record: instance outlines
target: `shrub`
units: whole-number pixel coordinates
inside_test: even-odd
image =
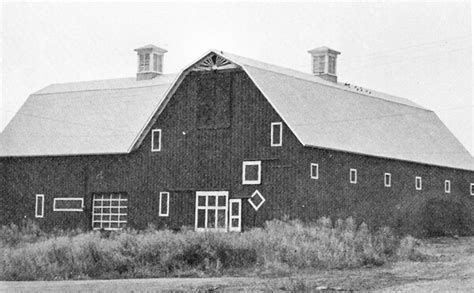
[[[166,230],[158,231],[151,227],[144,231],[126,230],[119,232],[113,232],[106,236],[98,232],[62,235],[45,235],[36,231],[37,237],[25,237],[35,233],[22,233],[11,226],[3,235],[9,245],[0,250],[0,280],[43,280],[89,278],[188,276],[206,276],[223,274],[239,268],[281,270],[291,270],[295,268],[349,268],[378,265],[399,258],[419,261],[420,254],[415,250],[416,240],[410,237],[400,240],[387,227],[371,233],[365,223],[357,226],[352,218],[333,222],[328,218],[322,218],[312,224],[304,224],[299,221],[270,221],[262,228],[257,228],[241,233],[202,233],[186,230],[175,232]]]

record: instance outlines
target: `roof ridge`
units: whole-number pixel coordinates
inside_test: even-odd
[[[408,104],[401,101],[396,101],[384,98],[379,96],[369,95],[362,92],[358,92],[344,87],[338,84],[330,82],[318,77],[308,73],[294,69],[260,61],[254,59],[241,56],[231,53],[223,51],[217,50],[212,50],[213,52],[221,55],[224,57],[229,53],[231,60],[233,56],[239,58],[246,59],[249,61],[258,63],[271,67],[269,68],[265,68],[259,67],[255,64],[241,64],[241,65],[253,67],[262,70],[266,70],[283,75],[289,76],[298,79],[303,80],[338,89],[343,90],[347,92],[353,93],[377,99],[402,105],[427,111],[434,112],[431,110],[419,105],[412,101],[405,98],[398,97],[390,94],[384,93],[380,91],[369,89],[371,91],[380,94],[390,96],[397,99],[406,100],[415,105]],[[290,71],[296,74],[300,75],[304,75],[305,77],[296,76],[286,72],[281,72],[283,71],[277,69],[281,69],[285,71]],[[364,87],[360,86],[361,88],[368,89]],[[314,79],[315,77],[319,80]],[[275,68],[271,68],[272,67],[277,67]]]

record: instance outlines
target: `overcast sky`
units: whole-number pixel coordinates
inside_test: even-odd
[[[468,2],[427,3],[282,3],[278,4],[237,2],[220,4],[194,2],[173,4],[167,3],[116,4],[110,3],[2,3],[2,46],[1,50],[2,86],[0,104],[0,130],[2,130],[30,94],[52,83],[114,78],[134,76],[136,69],[136,54],[133,49],[151,43],[165,48],[169,51],[165,56],[165,72],[177,72],[210,49],[214,48],[309,73],[310,57],[306,50],[325,45],[342,52],[338,59],[338,80],[410,99],[435,111],[447,126],[473,155],[474,153],[474,103],[472,95],[472,45],[471,8]]]

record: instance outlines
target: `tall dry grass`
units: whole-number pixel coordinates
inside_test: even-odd
[[[409,255],[416,253],[415,244],[412,238],[398,239],[387,227],[371,233],[365,224],[357,226],[352,218],[333,222],[327,218],[321,218],[317,223],[305,224],[299,221],[281,221],[275,220],[267,222],[264,228],[257,228],[241,233],[202,233],[191,231],[172,232],[168,231],[158,231],[152,228],[143,231],[127,230],[105,236],[99,232],[76,233],[78,231],[53,235],[42,234],[38,238],[25,237],[26,241],[12,241],[12,239],[23,239],[20,232],[13,233],[6,228],[0,230],[1,247],[0,252],[0,280],[44,280],[98,278],[130,278],[176,276],[208,276],[232,273],[243,268],[248,271],[261,269],[328,268],[351,268],[383,264],[401,257],[410,259]]]

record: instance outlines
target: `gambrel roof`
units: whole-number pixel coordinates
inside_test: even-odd
[[[212,55],[219,56],[244,70],[293,132],[303,145],[428,164],[463,169],[474,170],[474,160],[469,153],[433,112],[408,100],[350,85],[330,82],[313,75],[268,64],[216,50],[212,50],[177,75],[162,75],[150,80],[138,81],[134,78],[51,85],[31,95],[1,135],[0,156],[33,156],[107,154],[129,153],[139,146],[151,125],[188,72]]]

